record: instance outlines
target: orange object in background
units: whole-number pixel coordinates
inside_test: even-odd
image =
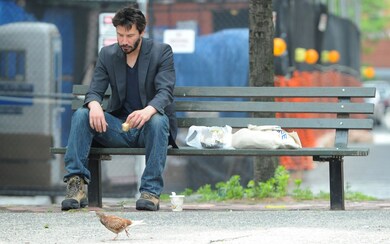
[[[328,55],[329,62],[333,63],[337,63],[340,59],[340,55],[338,51],[336,50],[331,50]]]
[[[306,63],[310,64],[314,64],[318,61],[319,57],[319,56],[318,52],[314,49],[309,49],[306,51],[305,58]]]
[[[367,67],[363,68],[363,74],[365,78],[371,79],[375,77],[375,70],[374,68],[370,66],[371,67]]]
[[[287,46],[285,41],[281,38],[274,38],[274,56],[281,56],[286,50]]]
[[[277,87],[313,87],[348,86],[361,86],[361,82],[351,75],[349,75],[335,71],[326,71],[328,72],[316,71],[309,72],[307,71],[294,71],[290,79],[284,76],[276,76],[274,86]],[[294,157],[285,156],[279,157],[281,166],[282,164],[287,170],[296,171],[310,170],[314,168],[314,165],[312,157],[306,156],[298,156]],[[321,143],[321,139],[325,138],[332,131],[308,129],[293,129],[297,132],[303,147],[316,147]],[[308,118],[312,115],[301,113],[277,113],[276,118]],[[303,102],[310,98],[275,98],[276,101],[280,101],[287,102],[291,101],[298,102]],[[320,116],[325,117],[329,115],[324,114]],[[331,100],[335,98],[327,98]],[[320,102],[325,100],[319,100]]]

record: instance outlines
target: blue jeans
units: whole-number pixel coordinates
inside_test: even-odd
[[[136,129],[132,129],[127,132],[122,132],[122,125],[123,121],[108,113],[105,113],[105,118],[108,125],[106,132],[99,133],[92,129],[89,124],[89,109],[85,108],[80,108],[73,113],[66,154],[64,155],[65,167],[68,173],[64,177],[65,183],[72,175],[80,175],[89,184],[91,176],[88,166],[88,157],[92,141],[94,140],[105,147],[112,147],[117,148],[121,147],[138,148],[145,148],[146,152],[146,165],[141,179],[140,192],[148,192],[160,197],[164,185],[162,175],[165,165],[167,153],[169,130],[169,120],[167,116],[156,113],[140,130]]]

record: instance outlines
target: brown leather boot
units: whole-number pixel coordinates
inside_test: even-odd
[[[72,209],[77,209],[86,207],[88,204],[88,199],[85,192],[84,187],[85,189],[85,183],[83,179],[79,176],[75,175],[68,179],[67,184],[67,189],[66,193],[65,200],[62,201],[62,210],[65,211]]]
[[[136,209],[139,210],[155,211],[159,210],[159,201],[160,203],[159,197],[147,192],[141,192],[141,196],[140,197],[136,202]]]

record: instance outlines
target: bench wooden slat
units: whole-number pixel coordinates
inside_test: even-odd
[[[85,85],[73,85],[72,90],[72,94],[75,96],[79,96],[77,95],[84,96],[86,94],[89,88],[89,86]],[[112,95],[111,94],[111,87],[108,87],[108,88],[105,94],[108,96]]]
[[[72,88],[72,94],[77,95],[82,95],[86,94],[89,88],[89,86],[87,85],[73,85]],[[111,89],[110,92],[111,94]]]
[[[297,113],[340,113],[363,114],[372,114],[374,110],[374,105],[365,103],[308,103],[304,102],[300,103],[282,102],[256,102],[234,101],[176,101],[176,111],[211,112],[274,112]],[[84,102],[83,100],[72,100],[72,109],[74,110],[82,106]],[[103,108],[106,108],[108,102],[106,99],[103,103]]]
[[[361,87],[290,87],[176,87],[174,94],[178,97],[211,97],[216,98],[220,97],[243,98],[252,98],[275,97],[375,97],[375,88]]]
[[[373,121],[370,119],[353,119],[331,118],[245,118],[247,117],[239,118],[178,118],[178,126],[182,128],[186,127],[190,127],[192,125],[215,126],[223,126],[228,125],[234,128],[240,128],[247,127],[248,124],[259,125],[278,125],[283,128],[290,129],[294,128],[296,129],[301,128],[324,129],[371,129],[373,125]]]
[[[300,102],[301,103],[283,102],[255,102],[233,101],[177,101],[176,104],[176,111],[213,112],[282,112],[305,113],[348,113],[371,114],[374,110],[374,105],[365,103],[324,103],[320,102],[316,103]]]
[[[186,146],[179,149],[168,148],[168,155],[187,156],[367,156],[369,152],[369,149],[356,147],[350,148],[303,148],[298,150],[294,149],[278,149],[274,150],[264,149],[198,149]],[[90,154],[124,155],[145,155],[145,148],[91,148]],[[56,154],[64,154],[67,148],[52,148],[51,151]]]
[[[72,110],[75,110],[83,106],[84,102],[84,99],[78,99],[76,100],[72,100],[72,104],[71,106]],[[108,105],[108,100],[103,100],[103,108],[106,109]]]
[[[192,87],[176,87],[173,94],[177,97],[211,97],[250,98],[254,97],[258,98],[265,97],[375,97],[375,88],[367,87],[290,87]],[[82,85],[73,85],[73,95],[83,95],[88,91],[88,86]],[[110,88],[106,94],[111,94]]]
[[[83,106],[84,102],[84,100],[79,99],[77,100],[72,100],[72,107],[71,105],[72,110],[75,110]]]

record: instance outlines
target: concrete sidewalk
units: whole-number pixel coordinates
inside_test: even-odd
[[[223,202],[212,202],[208,203],[195,201],[186,199],[183,208],[184,211],[255,211],[278,210],[293,210],[297,211],[302,210],[330,210],[330,202],[327,200],[317,200],[299,201],[288,198],[280,200],[271,199],[267,201],[260,201],[242,200]],[[0,213],[9,212],[39,212],[43,213],[48,212],[62,212],[60,204],[34,204],[32,200],[28,201],[33,198],[27,198],[23,200],[20,200],[21,205],[14,201],[10,204],[5,203],[8,201],[0,201]],[[89,207],[81,211],[101,211],[114,212],[118,211],[131,212],[138,212],[135,208],[135,199],[105,198],[107,199],[103,199],[103,208]],[[390,200],[376,200],[374,201],[361,201],[357,202],[351,201],[345,201],[345,210],[390,210]],[[162,200],[160,204],[160,212],[171,212],[170,204],[168,200]]]
[[[18,205],[0,206],[0,243],[98,243],[102,242],[129,243],[256,243],[390,243],[390,201],[346,202],[346,211],[329,211],[329,201],[306,201],[302,202],[288,201],[255,202],[203,203],[185,203],[183,212],[172,212],[168,202],[162,202],[160,211],[156,212],[135,211],[135,200],[123,202],[119,201],[106,200],[102,209],[98,208],[88,208],[76,211],[60,212],[60,204],[38,206],[30,205]],[[113,241],[115,234],[106,229],[99,221],[94,211],[102,211],[125,218],[136,220],[144,220],[146,225],[136,226],[130,230],[130,236],[120,233],[117,240]]]

